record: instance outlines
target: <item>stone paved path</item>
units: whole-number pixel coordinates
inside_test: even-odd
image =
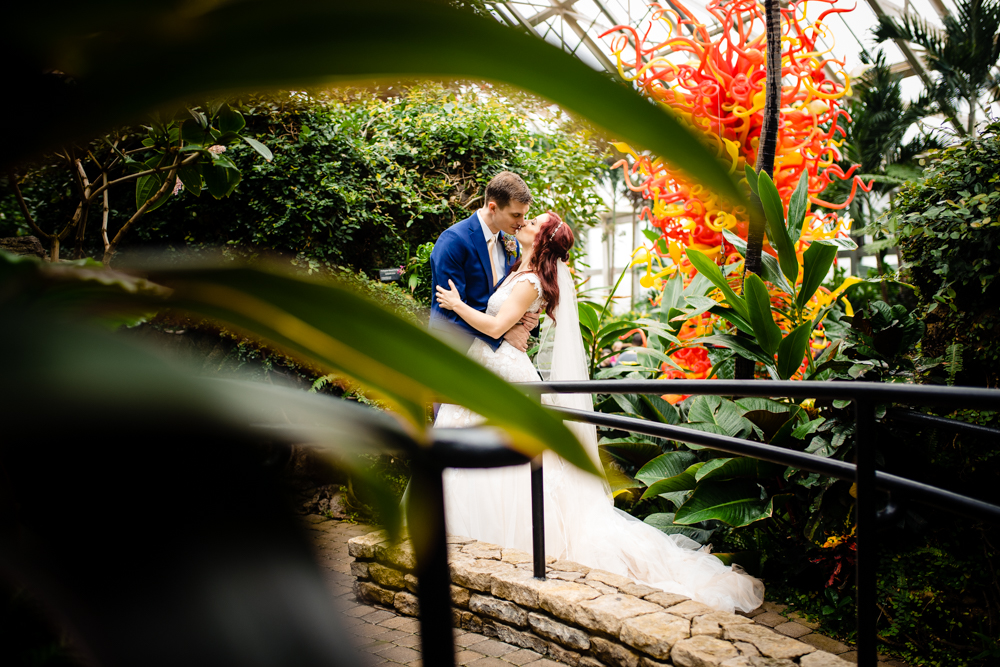
[[[350,565],[353,559],[348,553],[347,543],[350,538],[372,532],[375,527],[328,519],[311,514],[306,519],[312,532],[320,563],[326,570],[326,579],[331,592],[343,605],[343,624],[355,638],[359,656],[358,664],[374,667],[378,665],[421,665],[419,625],[415,618],[399,615],[392,609],[360,603],[355,599]],[[566,667],[536,653],[475,633],[456,630],[457,665],[473,667]],[[765,602],[761,608],[747,615],[759,623],[853,662],[857,661],[857,654],[848,646],[813,631],[817,626],[792,614],[784,615],[786,606]],[[879,656],[882,667],[907,667],[904,663]]]
[[[422,664],[417,619],[399,615],[390,609],[358,603],[351,588],[354,580],[350,573],[350,563],[354,560],[348,555],[347,541],[352,537],[372,532],[375,528],[365,525],[325,519],[315,515],[307,517],[321,566],[326,570],[327,585],[343,607],[343,625],[355,639],[359,655],[358,664],[368,667],[402,665],[418,666]],[[456,630],[456,664],[472,667],[566,667],[536,653],[477,634]]]

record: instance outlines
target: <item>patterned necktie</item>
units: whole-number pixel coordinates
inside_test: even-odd
[[[498,282],[499,278],[498,272],[494,256],[494,251],[497,240],[497,235],[494,235],[489,239],[487,243],[491,269],[492,269],[493,280],[492,285],[494,285]]]

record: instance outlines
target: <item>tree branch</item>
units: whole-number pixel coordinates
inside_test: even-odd
[[[13,189],[22,212],[33,231],[41,237],[47,239],[51,240],[52,236],[39,228],[32,217],[17,183],[17,175],[12,173],[10,176],[10,182]]]
[[[107,187],[108,179],[106,171],[102,176],[105,186],[103,192],[103,201],[102,216],[101,233],[105,252],[107,252],[110,246],[110,244],[107,233],[107,229],[109,216],[109,197]]]
[[[90,199],[95,198],[111,186],[146,176],[176,168],[183,167],[196,162],[200,155],[196,152],[178,164],[177,163],[164,167],[160,167],[128,175],[106,183],[95,190],[90,194]]]
[[[118,244],[124,235],[138,219],[142,217],[151,205],[169,192],[172,187],[177,171],[183,164],[180,159],[179,153],[168,174],[160,188],[148,199],[128,221],[124,224],[106,249],[103,260],[106,265],[110,263],[112,257]]]

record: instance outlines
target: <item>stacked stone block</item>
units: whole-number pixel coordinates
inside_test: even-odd
[[[533,578],[531,554],[451,535],[448,539],[454,626],[543,654],[562,663],[579,667],[657,667],[664,665],[695,667],[844,667],[851,663],[738,615],[717,611],[693,600],[638,584],[624,577],[571,562],[547,558],[547,580]],[[387,606],[408,617],[418,615],[416,562],[410,541],[392,544],[383,530],[349,540],[356,595],[360,601]]]

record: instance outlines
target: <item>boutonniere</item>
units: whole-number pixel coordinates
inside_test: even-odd
[[[516,257],[518,254],[519,248],[519,244],[517,240],[514,236],[501,232],[501,234],[503,245],[508,255]]]

